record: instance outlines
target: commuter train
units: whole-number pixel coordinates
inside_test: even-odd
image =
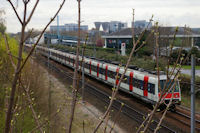
[[[127,73],[126,71],[124,79],[121,83],[120,86],[120,90],[133,95],[144,101],[149,103],[154,104],[158,101],[161,94],[160,93],[160,89],[158,89],[158,76],[155,72],[154,75],[152,72],[139,69],[135,68],[128,68]],[[85,74],[102,81],[107,84],[109,84],[113,86],[114,84],[118,84],[119,80],[117,79],[116,81],[116,76],[118,72],[120,77],[124,71],[124,67],[120,67],[117,65],[103,61],[87,57],[84,58],[85,62],[85,69],[84,67]],[[50,59],[54,60],[63,64],[69,67],[74,68],[75,66],[75,61],[76,55],[71,53],[62,52],[57,50],[51,49],[49,49],[45,47],[37,46],[36,51],[43,55],[47,57],[49,55]],[[181,102],[181,93],[180,86],[178,81],[175,81],[172,83],[172,79],[168,84],[169,86],[169,84],[174,84],[175,86],[174,92],[170,91],[164,95],[165,102],[168,103],[169,101],[172,97],[173,95],[173,102],[172,107],[175,107],[176,104],[180,104]],[[167,77],[166,75],[162,74],[160,76],[160,83],[161,89],[163,89],[166,83]],[[83,57],[79,56],[79,65],[81,62],[82,58]],[[27,47],[31,47],[31,45],[24,45]],[[79,66],[79,70],[81,70],[81,66]]]

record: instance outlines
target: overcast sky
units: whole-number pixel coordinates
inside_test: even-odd
[[[82,0],[81,4],[82,8],[82,24],[89,25],[89,29],[90,28],[94,27],[93,21],[119,21],[128,22],[128,26],[131,26],[132,16],[132,8],[136,9],[135,10],[135,20],[149,20],[153,13],[155,21],[159,21],[160,24],[166,26],[182,26],[186,25],[192,27],[200,27],[200,0]],[[42,29],[56,11],[62,1],[60,0],[41,0],[38,6],[31,22],[28,27],[29,28]],[[65,4],[59,15],[60,17],[60,24],[71,23],[77,23],[77,0],[66,0]],[[9,4],[6,0],[0,0],[0,9],[4,9],[6,12],[5,18],[8,32],[17,32],[20,30],[20,26],[14,13]],[[23,4],[20,2],[23,0],[19,0],[19,4],[17,10],[22,17],[23,14]],[[33,2],[29,4],[29,12],[32,6],[36,0],[30,0]],[[16,6],[16,0],[12,0]],[[56,21],[51,24],[55,25]]]

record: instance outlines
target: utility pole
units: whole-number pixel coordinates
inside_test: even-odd
[[[48,54],[48,80],[49,84],[48,91],[48,117],[49,121],[48,126],[48,132],[51,133],[51,84],[50,71],[51,73],[50,64],[50,56],[51,54],[49,46],[49,42],[47,42]]]
[[[191,58],[191,77],[192,75],[191,82],[191,133],[195,133],[195,55],[192,51]],[[191,50],[193,49],[194,45],[194,39],[192,36],[191,40],[191,44],[192,46]]]
[[[58,45],[60,43],[60,39],[59,26],[59,16],[57,16],[57,33],[58,41]]]
[[[82,51],[82,103],[86,102],[83,100],[85,100],[84,96],[85,86],[85,79],[84,72],[85,74],[84,67],[85,63],[84,58],[84,54],[86,46],[86,44],[88,39],[88,35],[87,33],[85,43],[83,44]]]

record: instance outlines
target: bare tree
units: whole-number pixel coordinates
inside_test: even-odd
[[[185,63],[189,57],[183,58],[181,54],[182,48],[179,50],[179,54],[175,63],[174,64],[173,68],[170,70],[169,71],[169,66],[171,58],[169,56],[167,63],[168,61],[167,70],[167,78],[166,83],[165,83],[163,88],[161,90],[160,79],[160,73],[158,61],[159,58],[158,53],[159,45],[158,40],[159,36],[158,27],[158,21],[156,24],[155,40],[156,46],[155,52],[156,56],[157,77],[158,79],[158,88],[161,94],[158,101],[155,105],[152,111],[147,116],[143,122],[139,127],[137,131],[137,133],[141,132],[146,133],[151,123],[152,123],[153,117],[155,114],[160,105],[164,104],[166,107],[158,124],[154,131],[154,133],[156,133],[160,128],[160,126],[165,116],[167,111],[168,111],[174,97],[173,96],[176,86],[177,83],[176,82],[178,79],[181,67],[181,65]],[[170,56],[172,53],[172,51],[176,37],[176,35],[178,31],[178,26],[175,30],[173,37],[173,39],[170,45]],[[165,103],[165,98],[168,93],[172,93],[172,97],[170,99],[168,104]]]
[[[10,125],[13,115],[13,108],[15,97],[16,90],[19,80],[20,74],[26,63],[29,58],[33,52],[38,43],[42,36],[45,31],[50,24],[55,18],[60,11],[63,6],[65,2],[65,0],[63,0],[63,1],[59,8],[55,14],[50,20],[41,33],[38,39],[32,48],[28,55],[25,59],[24,62],[22,56],[24,43],[26,38],[25,37],[25,31],[27,26],[32,18],[33,15],[40,0],[36,0],[36,1],[31,11],[29,17],[27,14],[28,10],[27,7],[30,2],[30,0],[23,0],[24,9],[23,13],[23,17],[21,18],[18,13],[16,9],[16,8],[11,0],[7,0],[10,4],[13,10],[14,11],[17,18],[21,25],[21,35],[19,44],[17,60],[17,64],[15,70],[14,77],[12,83],[10,98],[7,115],[6,118],[5,129],[5,133],[8,133],[10,130]]]
[[[124,76],[127,70],[129,65],[134,52],[137,51],[136,47],[140,42],[142,38],[146,32],[148,28],[149,25],[148,25],[138,38],[137,42],[134,37],[135,37],[134,28],[134,23],[132,29],[133,46],[133,47],[130,54],[126,65],[124,69],[124,71],[121,76],[120,79],[118,75],[119,75],[119,72],[117,72],[116,79],[117,80],[119,79],[119,81],[116,86],[115,84],[114,87],[112,94],[112,97],[111,97],[109,105],[107,109],[103,115],[100,119],[100,120],[96,127],[94,131],[94,133],[96,133],[99,128],[104,121],[107,117],[109,114],[113,103],[120,87],[121,82],[124,80]],[[134,14],[135,16],[134,12],[134,8],[133,11],[133,23],[134,21]],[[147,43],[143,42],[142,43],[141,45],[145,45]],[[153,15],[152,18],[151,17],[150,22],[153,21]]]
[[[78,87],[77,82],[80,82],[76,79],[78,79],[78,71],[79,65],[78,67],[79,57],[80,41],[80,31],[81,15],[81,8],[80,6],[81,0],[78,0],[78,42],[76,52],[75,66],[73,78],[73,83],[72,88],[73,86],[72,90],[73,88],[73,97],[71,105],[71,111],[69,124],[68,133],[71,133],[73,120],[74,119],[74,115],[76,104],[77,99]]]

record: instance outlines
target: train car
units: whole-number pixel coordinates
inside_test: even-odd
[[[125,74],[124,80],[121,82],[120,86],[120,90],[133,95],[138,98],[143,100],[144,101],[149,103],[154,104],[158,101],[161,94],[158,86],[159,82],[158,81],[158,75],[150,73],[150,72],[134,69],[129,68]],[[107,84],[113,85],[117,85],[119,81],[120,80],[116,78],[117,73],[119,73],[118,75],[120,78],[124,71],[124,67],[120,67],[111,63],[109,63],[85,57],[85,66],[84,70],[87,75],[102,81]],[[49,49],[45,47],[37,46],[37,51],[41,53],[41,54],[45,56],[49,56],[51,59],[70,67],[73,68],[75,67],[75,61],[76,55],[71,53],[67,53],[52,49]],[[171,86],[175,85],[175,87],[174,92],[170,91],[164,95],[164,99],[167,104],[172,97],[173,97],[173,108],[175,104],[180,104],[181,102],[181,92],[179,83],[180,82],[171,80],[166,84],[167,79],[167,77],[165,74],[161,74],[159,78],[160,82],[161,90],[165,88],[165,84],[168,88],[169,84],[173,84]],[[83,57],[79,56],[79,70],[81,70],[81,66],[80,66],[82,58]],[[30,48],[30,45],[26,46]]]

